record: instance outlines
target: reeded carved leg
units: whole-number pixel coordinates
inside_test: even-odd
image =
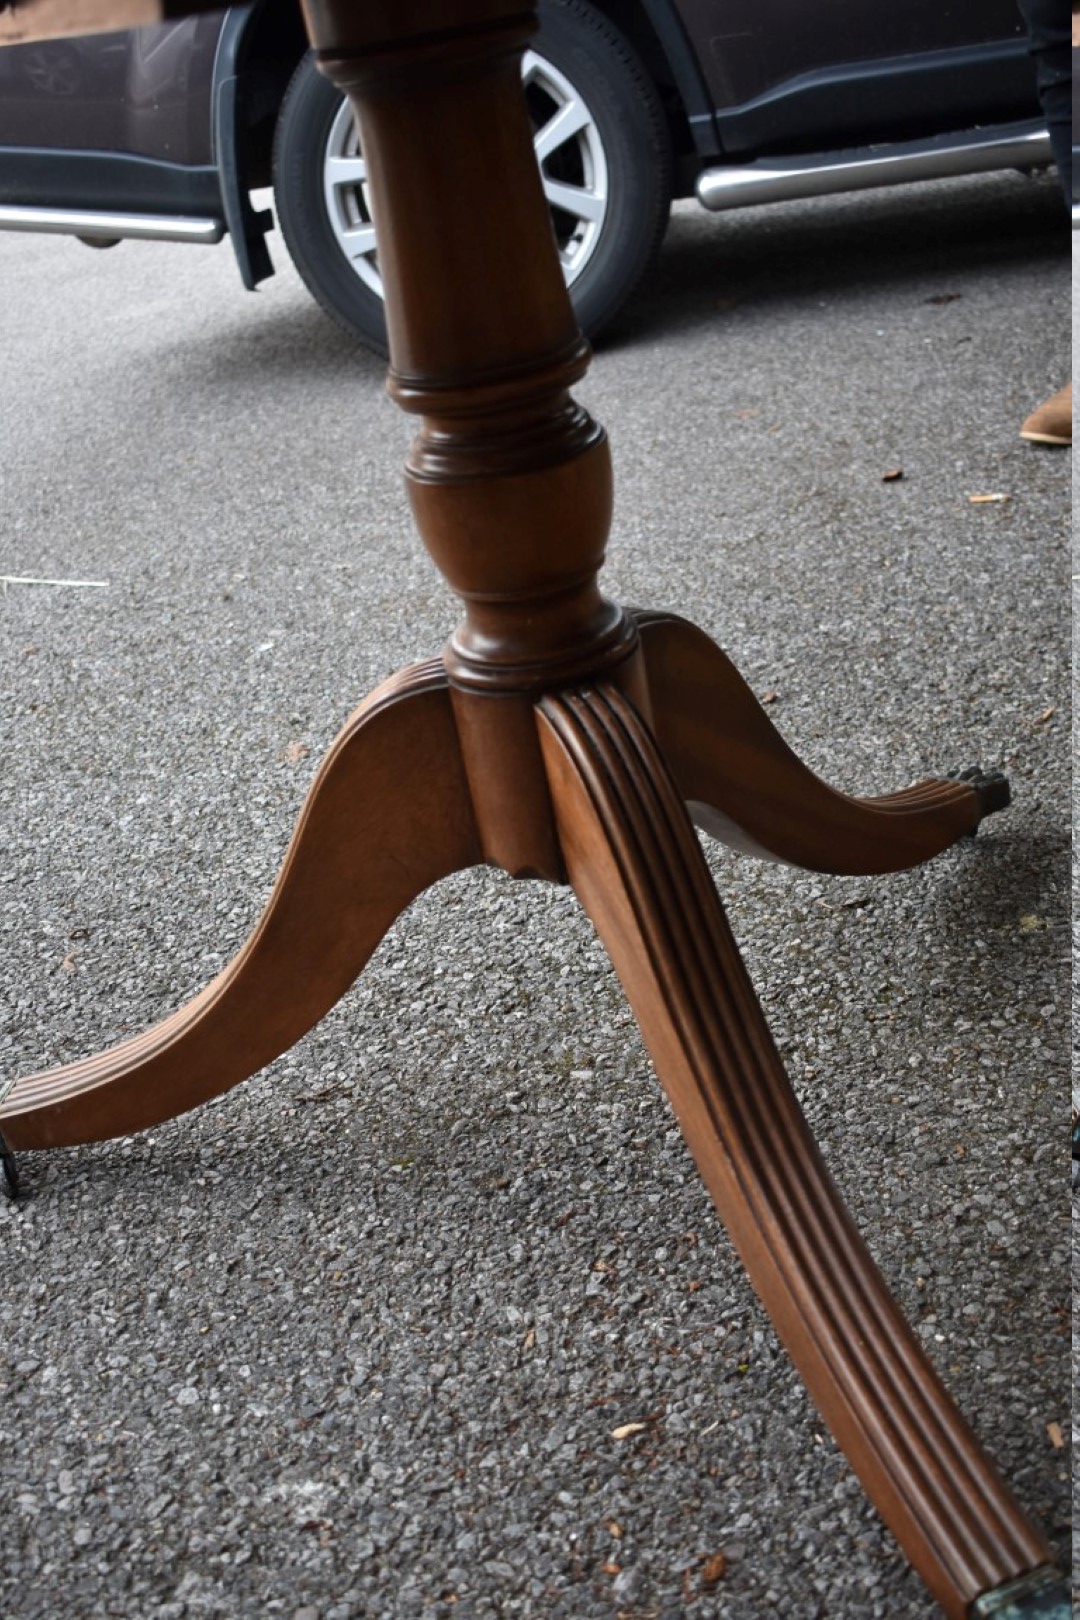
[[[946,1612],[960,1620],[978,1596],[1049,1562],[1049,1549],[1015,1504],[946,1393],[889,1293],[836,1191],[781,1065],[675,784],[636,709],[613,685],[601,684],[588,691],[545,698],[539,706],[541,736],[567,873],[613,960],[696,1162],[757,1290],[813,1396],[879,1511]]]
[[[920,864],[975,830],[983,816],[1008,804],[1008,786],[1001,774],[925,782],[879,798],[856,798],[834,791],[812,773],[782,739],[732,662],[700,629],[670,614],[637,614],[644,650],[655,734],[693,819],[705,831],[732,846],[808,869],[853,875],[891,872]]]
[[[348,989],[398,914],[434,881],[481,859],[445,676],[439,662],[416,665],[380,687],[353,715],[334,743],[310,791],[272,895],[254,931],[234,961],[185,1007],[145,1033],[86,1060],[18,1080],[0,1104],[0,1132],[12,1148],[38,1148],[99,1140],[151,1126],[219,1094],[262,1068],[310,1029]]]

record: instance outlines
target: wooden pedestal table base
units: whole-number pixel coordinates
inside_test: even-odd
[[[613,960],[696,1162],[757,1290],[828,1424],[911,1561],[953,1620],[1068,1613],[1046,1543],[1012,1499],[934,1374],[849,1219],[795,1101],[705,866],[690,819],[739,847],[819,871],[882,873],[922,862],[968,833],[1008,796],[1000,777],[931,782],[882,799],[851,799],[822,785],[785,746],[728,660],[697,629],[667,615],[624,613],[597,589],[613,502],[606,435],[569,394],[590,359],[567,298],[535,162],[519,67],[535,21],[525,0],[305,0],[306,22],[324,72],[351,96],[358,119],[386,294],[393,398],[422,421],[407,463],[408,491],[421,538],[466,610],[442,660],[413,667],[375,693],[346,726],[317,775],[264,916],[234,962],[186,1007],[140,1037],[80,1063],[15,1081],[0,1098],[0,1130],[11,1149],[31,1149],[110,1138],[155,1124],[230,1088],[292,1045],[349,987],[400,910],[441,876],[478,863],[573,885]]]
[[[874,1502],[949,1615],[1055,1612],[1024,1608],[974,1609],[975,1599],[1033,1571],[1046,1596],[1048,1548],[1019,1511],[932,1370],[846,1213],[784,1073],[698,845],[683,799],[692,795],[700,822],[730,830],[730,840],[823,870],[870,873],[911,865],[975,829],[999,783],[930,782],[897,796],[862,801],[831,792],[792,755],[729,662],[698,630],[673,617],[642,615],[640,649],[611,680],[543,696],[532,706],[565,872],[608,949],[704,1180],[756,1287],[803,1378]],[[438,878],[484,860],[448,678],[440,661],[408,670],[372,695],[345,727],[317,776],[264,916],[233,963],[184,1009],[143,1035],[80,1063],[17,1081],[0,1107],[0,1128],[12,1149],[39,1148],[98,1140],[151,1126],[230,1088],[294,1044],[350,986],[401,909]],[[655,736],[625,689],[643,685],[655,712]],[[677,780],[656,743],[669,735]]]

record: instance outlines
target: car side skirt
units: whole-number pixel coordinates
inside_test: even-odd
[[[974,47],[844,64],[787,79],[760,96],[714,111],[723,153],[736,160],[742,154],[808,151],[811,140],[841,147],[850,138],[864,140],[872,129],[882,141],[915,139],[938,131],[1038,117],[1034,74],[1023,37]]]
[[[0,146],[0,205],[84,212],[203,218],[225,222],[217,168],[213,165],[191,166],[108,151]],[[94,208],[88,211],[86,201],[93,198]]]

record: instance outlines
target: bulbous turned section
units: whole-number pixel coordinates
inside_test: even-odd
[[[612,481],[607,439],[576,406],[571,409],[591,430],[571,445],[569,412],[566,442],[551,461],[549,446],[523,444],[518,467],[497,474],[485,473],[486,455],[464,440],[454,443],[450,468],[433,476],[423,458],[424,434],[408,464],[410,502],[427,549],[465,606],[465,621],[451,639],[446,666],[454,683],[480,690],[539,690],[560,686],[620,661],[637,642],[636,628],[622,611],[603,597],[596,583],[612,515]]]

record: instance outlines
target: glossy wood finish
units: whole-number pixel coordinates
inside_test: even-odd
[[[390,358],[389,391],[402,408],[422,418],[405,467],[410,504],[424,544],[464,605],[465,617],[445,651],[484,854],[514,874],[560,878],[562,873],[529,698],[547,688],[631,663],[638,639],[632,620],[597,589],[612,509],[611,462],[605,433],[568,393],[590,358],[568,301],[538,174],[520,81],[520,55],[533,29],[532,13],[515,0],[473,0],[471,27],[447,27],[447,8],[429,0],[347,6],[311,0],[306,10],[321,69],[352,98],[361,132],[385,284]],[[467,176],[482,176],[482,194],[501,198],[500,208],[470,208],[461,190]]]
[[[693,628],[660,614],[634,618],[603,598],[597,583],[611,518],[611,470],[605,434],[569,394],[589,361],[566,295],[533,155],[518,66],[534,20],[528,0],[307,0],[306,19],[324,71],[353,97],[369,172],[387,300],[393,397],[422,420],[406,466],[409,497],[423,541],[465,608],[441,664],[420,666],[374,696],[347,728],[319,774],[265,916],[236,962],[186,1008],[142,1037],[79,1064],[19,1081],[0,1107],[0,1126],[17,1148],[89,1140],[155,1123],[237,1083],[295,1040],[344,992],[400,909],[439,876],[483,858],[523,877],[570,878],[610,950],[703,1175],[784,1340],[871,1495],[949,1614],[961,1617],[974,1596],[1045,1562],[1048,1551],[998,1480],[922,1355],[850,1222],[800,1115],[715,895],[682,801],[712,830],[770,856],[837,871],[883,871],[922,860],[971,829],[986,806],[969,787],[933,783],[884,800],[858,801],[828,790],[785,747],[724,655]],[[503,200],[499,210],[469,205],[477,190]]]
[[[420,534],[435,562],[465,605],[465,621],[451,640],[447,662],[457,686],[480,692],[537,691],[621,660],[636,637],[625,613],[602,597],[596,585],[612,515],[611,468],[606,435],[568,392],[588,366],[589,352],[569,305],[541,187],[520,80],[520,56],[534,26],[531,10],[516,0],[473,0],[473,27],[447,27],[447,7],[430,0],[351,6],[309,0],[307,11],[321,69],[352,98],[359,121],[385,282],[390,361],[388,390],[402,408],[423,418],[407,462],[408,493]],[[468,206],[468,176],[498,208]]]
[[[377,690],[346,724],[316,776],[265,912],[237,958],[188,1005],[141,1035],[78,1063],[20,1079],[0,1107],[0,1129],[12,1148],[38,1148],[104,1139],[148,1127],[196,1106],[247,1078],[298,1041],[346,992],[400,911],[437,879],[481,859],[445,676],[439,662],[417,665]]]
[[[752,1279],[805,1382],[875,1504],[948,1614],[960,1620],[979,1593],[1049,1559],[1049,1549],[1017,1508],[946,1393],[890,1295],[837,1193],[783,1070],[677,789],[648,731],[627,699],[612,686],[544,699],[540,722],[560,837],[571,883],[611,956],[696,1163]]]
[[[696,824],[731,846],[811,870],[856,875],[890,872],[920,864],[975,830],[986,811],[976,791],[967,783],[942,779],[926,781],[887,796],[860,799],[837,792],[816,777],[788,747],[732,662],[700,629],[673,615],[646,613],[636,615],[641,635],[656,738]]]

